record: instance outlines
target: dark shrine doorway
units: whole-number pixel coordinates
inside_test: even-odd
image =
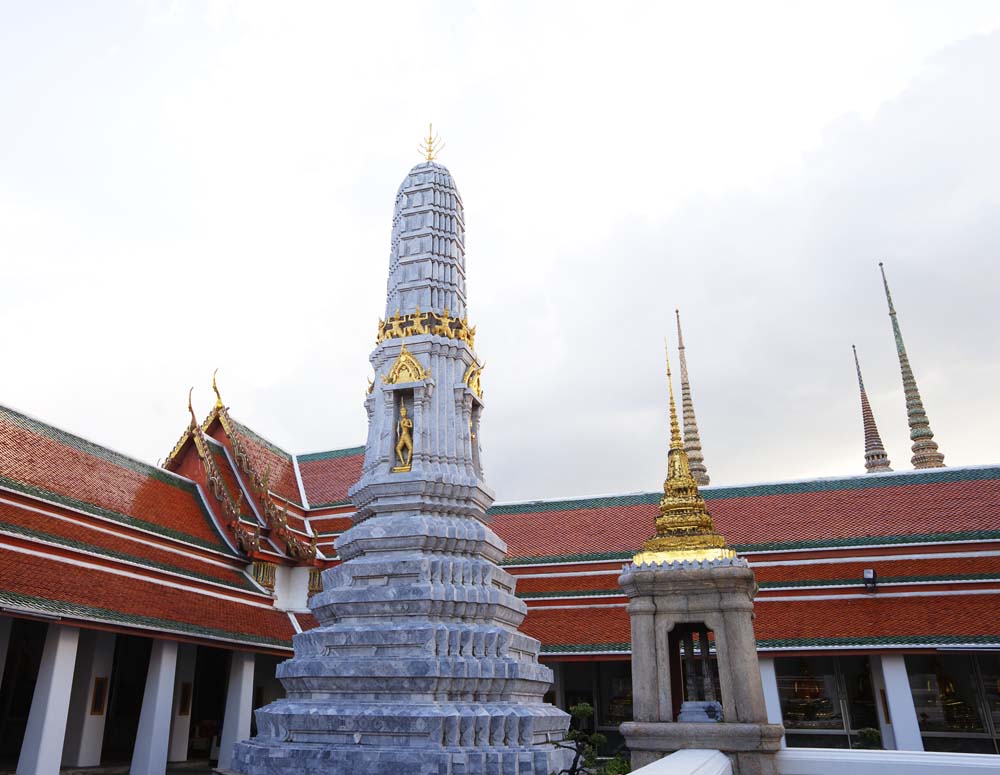
[[[229,673],[230,651],[198,645],[197,651],[191,710],[191,722],[189,742],[189,760],[207,760],[217,755],[215,751],[221,735]]]
[[[102,764],[112,764],[127,763],[131,761],[141,710],[152,644],[152,639],[121,634],[116,637],[102,752]]]
[[[3,679],[0,685],[0,766],[13,768],[17,763],[31,705],[48,628],[47,623],[21,619],[12,619],[6,663],[3,667]]]

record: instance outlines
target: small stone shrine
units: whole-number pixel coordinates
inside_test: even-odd
[[[632,648],[633,720],[620,726],[631,752],[633,768],[644,766],[678,749],[719,749],[731,757],[736,775],[777,775],[774,757],[784,732],[782,725],[768,724],[753,627],[753,599],[757,590],[753,572],[716,531],[689,466],[679,428],[668,361],[670,436],[667,471],[655,534],[624,568],[618,582],[629,598]],[[714,641],[718,674],[709,655]]]
[[[385,320],[380,322],[370,361],[376,373],[365,400],[369,429],[361,478],[349,492],[356,510],[352,527],[335,542],[342,564],[323,572],[323,589],[309,603],[321,626],[294,637],[295,656],[276,671],[288,695],[256,712],[257,736],[236,746],[231,769],[249,775],[549,775],[566,767],[572,751],[557,747],[568,729],[569,715],[542,700],[552,680],[552,670],[537,663],[540,642],[517,631],[528,609],[514,594],[515,579],[499,567],[507,547],[489,527],[486,511],[494,499],[483,478],[478,437],[483,403],[480,362],[474,350],[475,330],[466,319],[463,205],[448,169],[433,161],[433,138],[428,137],[427,160],[411,169],[396,194]]]

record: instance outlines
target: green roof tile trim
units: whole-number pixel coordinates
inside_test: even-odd
[[[950,533],[935,533],[881,536],[875,535],[831,539],[806,540],[774,543],[734,544],[733,548],[739,553],[795,550],[796,549],[829,548],[925,543],[938,543],[1000,540],[1000,529],[991,531],[974,531]]]
[[[292,455],[279,447],[275,444],[267,439],[261,436],[251,429],[229,416],[236,430],[278,455],[283,457],[290,461],[292,460]]]
[[[728,487],[706,487],[699,490],[706,501],[747,497],[833,491],[874,489],[945,482],[1000,480],[1000,466],[946,468],[915,472],[903,472],[872,476],[867,474],[851,477]],[[536,501],[494,505],[488,511],[488,515],[510,515],[559,511],[571,511],[603,508],[658,504],[663,492],[649,492],[552,501]]]
[[[884,584],[912,584],[942,582],[959,583],[963,582],[994,581],[1000,580],[999,574],[955,574],[953,575],[930,575],[878,577],[877,581],[880,586]],[[851,586],[864,587],[863,579],[857,578],[847,579],[829,579],[762,582],[758,584],[761,589],[840,586]]]
[[[996,531],[978,531],[951,533],[939,533],[881,536],[862,536],[836,539],[806,540],[776,543],[738,544],[731,545],[739,554],[806,549],[827,549],[904,544],[941,543],[1000,540],[1000,530]],[[507,557],[501,565],[505,567],[528,565],[541,565],[574,562],[630,561],[635,552],[629,551],[601,553],[515,557]]]
[[[928,635],[926,636],[894,636],[775,639],[757,641],[757,650],[787,650],[807,648],[889,647],[950,646],[991,646],[1000,644],[1000,636],[982,635],[955,636],[943,635]],[[631,653],[631,644],[627,642],[600,644],[557,644],[543,645],[540,650],[542,655],[620,653],[624,656]]]
[[[487,514],[491,516],[504,515],[529,514],[557,511],[573,511],[639,505],[658,504],[663,492],[653,492],[613,496],[605,496],[559,501],[539,501],[494,505],[488,509]]]
[[[552,555],[533,557],[506,557],[500,567],[505,567],[525,565],[540,565],[571,562],[580,562],[631,561],[634,551],[614,552],[564,555]]]
[[[316,505],[310,505],[310,511],[313,511],[326,508],[331,508],[352,505],[350,500],[340,501]],[[344,517],[349,517],[351,514],[338,514],[334,515],[324,515],[319,518]]]
[[[364,454],[365,446],[354,447],[297,455],[296,458],[299,463],[309,462],[347,457]]]
[[[160,468],[101,446],[88,440],[29,417],[0,404],[0,420],[4,420],[93,456],[173,486],[185,489],[186,480]]]
[[[163,630],[169,630],[266,646],[275,646],[291,650],[291,642],[271,637],[232,632],[220,629],[204,627],[183,622],[131,614],[63,601],[53,600],[0,590],[0,602],[15,607],[34,610],[44,614],[55,614],[83,620],[92,620],[96,619],[128,626],[130,625]]]
[[[64,537],[46,533],[10,523],[0,522],[0,532],[48,542],[83,551],[89,554],[102,556],[134,563],[149,568],[178,574],[194,579],[206,581],[244,591],[260,592],[238,569],[233,568],[234,576],[239,579],[239,583],[231,582],[206,574],[161,562],[140,557]]]
[[[552,599],[591,597],[601,598],[602,597],[625,597],[624,591],[619,588],[607,588],[609,589],[593,590],[551,591],[539,592],[516,592],[516,597],[527,600],[551,598]]]
[[[955,575],[930,575],[883,577],[878,578],[879,585],[898,584],[912,584],[942,582],[953,583],[988,581],[1000,581],[1000,574],[957,574]],[[842,579],[795,580],[759,582],[760,589],[769,589],[831,587],[864,587],[864,581],[860,578]],[[624,596],[624,592],[619,588],[605,588],[607,589],[530,592],[517,592],[515,596],[527,600],[545,598],[609,597]]]
[[[62,495],[0,476],[0,487],[10,489],[40,499],[57,503],[66,507],[97,516],[108,518],[125,525],[139,529],[145,530],[215,551],[220,551],[232,556],[237,556],[223,539],[214,520],[208,512],[193,482],[182,482],[196,500],[199,508],[215,532],[220,535],[220,541],[217,545],[198,537],[189,535],[180,531],[97,506],[81,500]]]
[[[890,646],[919,646],[923,645],[942,646],[990,645],[1000,643],[1000,635],[915,635],[911,636],[896,636],[852,637],[848,636],[757,640],[757,649],[786,649],[812,647]]]
[[[541,654],[582,654],[603,653],[612,652],[627,655],[631,653],[631,643],[626,642],[622,643],[592,644],[568,644],[542,645],[541,650]]]

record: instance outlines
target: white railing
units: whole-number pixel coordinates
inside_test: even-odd
[[[785,748],[776,754],[779,775],[975,775],[1000,774],[1000,756],[981,754],[960,754],[925,752],[868,750],[843,750],[812,748]],[[732,764],[727,756],[718,751],[702,750],[682,750],[634,771],[632,775],[732,775]]]
[[[632,771],[632,775],[732,775],[732,764],[728,756],[718,751],[690,749],[679,751],[669,755],[646,766]]]
[[[983,754],[963,754],[928,752],[868,750],[840,750],[816,748],[786,748],[777,753],[779,775],[973,775],[1000,774],[1000,756]]]

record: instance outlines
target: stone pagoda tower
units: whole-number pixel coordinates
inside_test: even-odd
[[[735,775],[777,775],[775,757],[784,731],[781,725],[768,724],[753,627],[753,601],[756,591],[755,574],[716,531],[693,475],[681,437],[672,385],[669,389],[670,442],[666,478],[654,535],[624,568],[618,582],[629,599],[632,650],[633,720],[620,726],[631,753],[633,768],[644,766],[674,751],[693,748],[721,750],[731,758]],[[717,678],[710,655],[716,652]],[[668,384],[672,381],[667,363]]]
[[[321,626],[295,637],[295,657],[277,668],[288,696],[257,711],[258,736],[236,746],[232,769],[250,775],[285,773],[337,775],[548,775],[565,767],[572,752],[555,746],[568,730],[568,715],[541,700],[553,677],[550,669],[537,663],[540,642],[517,631],[527,608],[514,594],[515,579],[498,567],[507,547],[489,527],[486,511],[495,497],[484,481],[478,439],[483,400],[473,329],[467,320],[462,199],[447,168],[433,161],[433,140],[426,159],[409,172],[396,194],[385,313],[370,360],[376,374],[365,400],[369,430],[362,476],[349,493],[356,508],[353,526],[335,542],[342,564],[323,573],[323,589],[309,603]]]

